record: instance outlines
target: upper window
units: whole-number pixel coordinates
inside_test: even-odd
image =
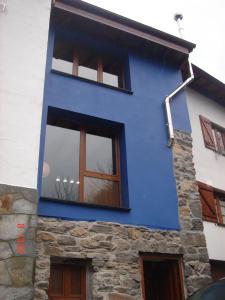
[[[220,224],[225,224],[225,192],[218,191],[216,190],[212,187],[200,182],[198,182],[200,197],[202,206],[203,218],[204,220],[214,222]]]
[[[42,197],[64,200],[111,206],[120,207],[120,184],[119,141],[118,136],[114,133],[106,130],[92,129],[88,127],[84,127],[64,120],[57,120],[48,124],[46,128],[46,132],[45,151],[43,169],[42,192]]]
[[[213,123],[204,117],[202,116],[200,116],[200,120],[205,146],[210,149],[213,150],[222,155],[225,155],[225,129]]]
[[[75,45],[70,44],[60,40],[56,39],[55,41],[54,48],[52,64],[52,69],[72,75],[113,86],[119,88],[125,88],[124,73],[124,63],[120,58],[107,54],[98,53],[92,49]]]

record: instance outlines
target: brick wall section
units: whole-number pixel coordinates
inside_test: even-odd
[[[35,238],[37,218],[36,214],[37,198],[37,192],[32,189],[4,185],[0,185],[0,299],[8,300],[17,299],[29,300],[33,299],[33,276],[34,268],[35,246]],[[17,248],[19,244],[21,248]]]
[[[192,157],[192,141],[190,135],[176,130],[176,139],[173,149],[174,169],[177,185],[181,231],[152,230],[145,228],[124,225],[112,223],[68,221],[51,218],[38,217],[37,248],[37,254],[35,278],[35,300],[48,300],[47,294],[50,270],[50,257],[60,257],[86,259],[91,259],[92,285],[93,300],[122,299],[142,300],[141,285],[141,276],[139,256],[141,252],[150,253],[183,254],[186,295],[190,295],[212,279],[211,278],[205,239],[203,232],[200,201],[195,179],[195,172]]]
[[[181,230],[180,236],[183,249],[183,256],[185,268],[184,269],[186,286],[188,295],[191,295],[192,293],[211,281],[211,275],[208,255],[205,238],[203,231],[202,214],[201,205],[197,186],[195,176],[195,171],[193,162],[192,147],[192,139],[190,134],[181,131],[175,130],[175,142],[173,148],[173,154],[174,172],[176,180],[178,198],[179,200],[179,210]]]

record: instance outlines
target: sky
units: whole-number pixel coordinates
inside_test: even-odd
[[[150,26],[174,35],[179,36],[178,28],[176,23],[174,20],[174,14],[178,12],[183,14],[182,26],[184,29],[183,34],[183,38],[196,44],[196,47],[190,56],[191,62],[192,62],[216,78],[225,83],[225,0],[138,0],[134,1],[130,0],[85,0],[85,1],[111,11]]]

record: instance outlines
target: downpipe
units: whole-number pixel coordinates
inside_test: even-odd
[[[170,104],[172,101],[174,96],[177,94],[189,84],[194,79],[194,75],[191,63],[188,61],[190,76],[179,86],[168,96],[165,99],[165,105],[167,121],[168,131],[169,136],[168,147],[172,147],[174,143],[174,133],[173,122],[172,117]]]

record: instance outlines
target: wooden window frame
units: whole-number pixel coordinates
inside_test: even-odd
[[[81,263],[79,262],[77,263],[73,263],[69,264],[65,263],[53,263],[52,262],[51,267],[53,270],[55,266],[60,267],[61,267],[63,274],[62,285],[63,283],[63,296],[55,294],[56,295],[50,295],[51,293],[51,277],[49,280],[49,284],[48,295],[50,298],[57,298],[61,299],[63,297],[69,298],[73,298],[80,297],[80,295],[72,295],[70,294],[71,288],[71,275],[70,270],[73,268],[79,267],[81,270],[81,293],[82,300],[87,300],[87,267],[85,263]]]
[[[120,169],[120,156],[119,139],[116,135],[110,134],[107,135],[107,131],[103,133],[107,136],[111,137],[115,146],[115,162],[116,174],[114,175],[92,171],[87,170],[86,167],[86,136],[88,129],[84,127],[80,127],[80,152],[79,177],[80,184],[79,191],[79,201],[85,203],[89,203],[84,201],[84,178],[87,177],[95,178],[105,180],[117,182],[119,186],[119,207],[121,207],[121,188]],[[95,134],[101,136],[98,132],[97,130]],[[94,204],[97,205],[99,204]]]
[[[75,200],[69,202],[72,203],[83,204],[93,206],[118,208],[122,208],[122,200],[121,183],[120,160],[120,142],[119,133],[115,132],[112,130],[103,129],[98,127],[81,125],[71,122],[71,125],[72,126],[68,126],[70,123],[68,120],[60,119],[54,120],[48,122],[48,125],[57,127],[68,128],[72,130],[76,130],[80,132],[80,137],[79,160],[79,201]],[[114,165],[115,163],[115,175],[100,172],[92,171],[86,169],[86,135],[88,133],[97,135],[98,136],[103,136],[111,138],[114,145],[114,150],[113,152],[115,156]],[[113,182],[117,182],[119,191],[118,195],[119,199],[116,199],[115,203],[118,203],[118,205],[102,204],[94,203],[90,203],[84,199],[84,178],[86,177],[93,178],[111,181]],[[67,199],[58,199],[56,200],[67,202]]]
[[[180,291],[181,299],[184,300],[185,300],[184,281],[183,261],[183,259],[181,255],[165,254],[154,253],[150,254],[140,253],[140,258],[141,278],[141,287],[142,291],[143,299],[146,299],[145,288],[144,268],[144,262],[147,261],[157,261],[161,260],[162,261],[173,260],[176,262],[177,262],[178,271],[178,275],[180,280]],[[178,285],[176,285],[176,289],[179,289]]]
[[[214,188],[204,183],[198,181],[197,183],[198,185],[200,197],[201,197],[201,190],[208,190],[211,194],[211,205],[213,205],[213,208],[215,212],[215,217],[211,218],[204,215],[204,211],[202,211],[202,218],[205,222],[206,221],[218,224],[218,225],[225,226],[225,224],[223,220],[223,217],[220,202],[221,201],[218,197],[218,194],[224,194],[225,196],[225,191],[222,191]],[[203,208],[203,204],[201,202],[202,206]]]
[[[219,154],[225,156],[225,129],[218,125],[212,122],[206,118],[200,115],[199,115],[202,132],[204,143],[206,148],[210,149]],[[222,149],[221,147],[218,135],[217,133],[220,133],[223,145]]]

